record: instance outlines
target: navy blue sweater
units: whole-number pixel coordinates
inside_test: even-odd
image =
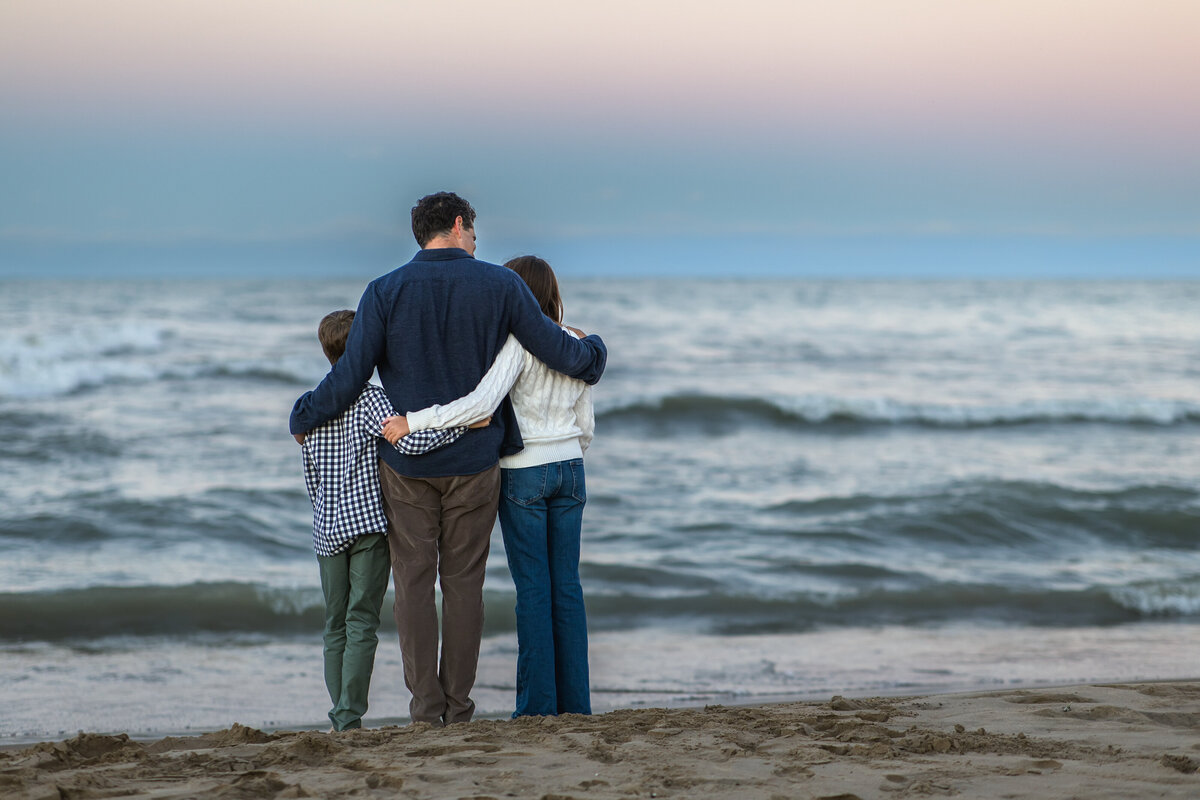
[[[601,379],[608,352],[598,335],[577,340],[547,318],[522,279],[511,270],[474,259],[460,248],[420,250],[411,262],[370,283],[361,298],[344,353],[316,389],[298,398],[288,425],[292,433],[305,433],[341,414],[352,404],[376,369],[388,398],[399,414],[455,400],[475,389],[511,332],[530,353],[554,369],[592,384]],[[421,456],[404,456],[382,441],[381,456],[399,474],[418,478],[475,474],[496,464],[500,456],[522,448],[508,401],[486,429],[473,429],[449,446]]]

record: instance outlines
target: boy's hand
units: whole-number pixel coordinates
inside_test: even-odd
[[[383,422],[382,436],[391,444],[394,445],[403,437],[407,435],[410,431],[406,415],[386,417]]]
[[[484,428],[489,425],[493,417],[489,416],[484,419],[474,423],[468,426],[470,428]]]

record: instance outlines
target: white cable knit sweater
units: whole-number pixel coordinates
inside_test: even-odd
[[[482,420],[493,413],[506,394],[510,395],[525,447],[521,452],[501,459],[500,466],[507,469],[534,466],[582,457],[594,435],[594,417],[590,386],[549,368],[522,348],[511,334],[488,372],[473,392],[448,404],[431,406],[407,415],[410,430],[455,427]]]

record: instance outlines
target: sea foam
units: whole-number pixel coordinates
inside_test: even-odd
[[[84,327],[68,330],[27,331],[0,335],[0,397],[29,398],[58,395],[115,381],[152,379],[158,372],[146,355],[161,352],[169,335],[163,326],[133,322],[123,322],[103,327]]]

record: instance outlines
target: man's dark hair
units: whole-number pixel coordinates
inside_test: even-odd
[[[412,209],[412,230],[418,244],[423,249],[428,242],[440,234],[447,233],[453,228],[456,218],[461,216],[465,227],[473,229],[476,212],[466,200],[451,192],[440,192],[422,197]]]
[[[355,312],[350,310],[339,310],[326,315],[321,321],[318,327],[318,338],[322,346],[323,351],[331,364],[335,364],[344,352],[347,338],[355,316]]]

